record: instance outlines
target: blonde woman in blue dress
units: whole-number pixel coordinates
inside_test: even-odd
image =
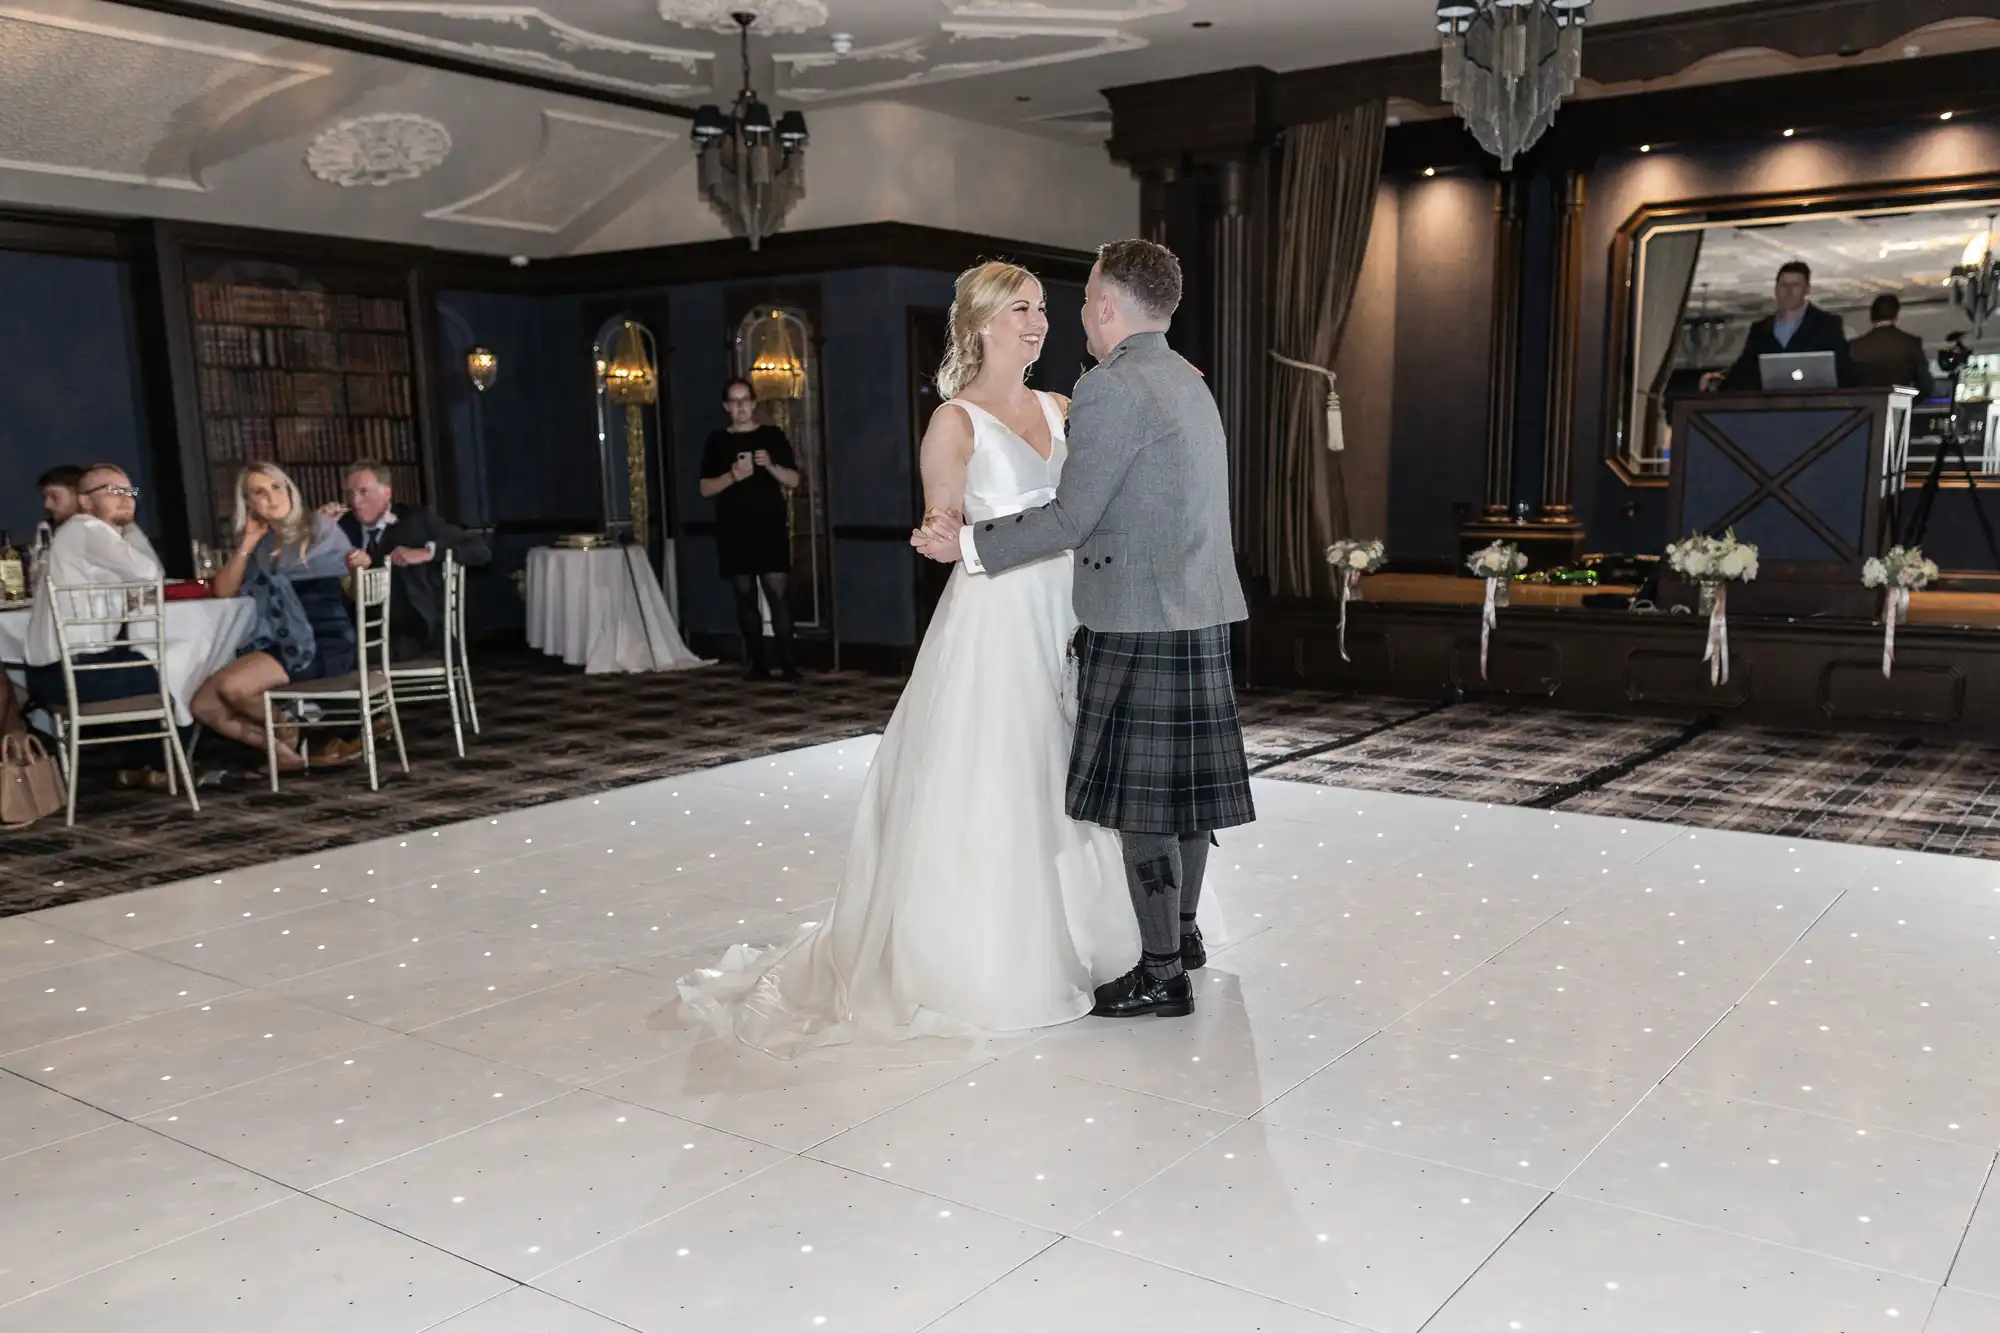
[[[1064,799],[1074,707],[1072,557],[1065,553],[992,576],[954,569],[866,780],[840,887],[828,917],[785,946],[733,948],[717,967],[682,979],[680,990],[690,1009],[772,1055],[790,1059],[820,1046],[855,1045],[919,1058],[960,1052],[960,1038],[1016,1033],[1069,1021],[1091,1011],[1094,987],[1129,971],[1140,949],[1117,833],[1068,819]],[[1027,388],[1025,377],[1042,351],[1049,323],[1040,281],[1016,265],[990,261],[960,275],[949,318],[949,352],[936,380],[943,403],[930,422],[920,452],[927,515],[948,513],[970,522],[1004,519],[1052,499],[1066,456],[1066,398]]]

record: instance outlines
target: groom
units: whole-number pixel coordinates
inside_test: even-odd
[[[1095,1015],[1189,1015],[1194,998],[1187,972],[1207,962],[1195,915],[1213,830],[1250,823],[1254,814],[1230,664],[1230,625],[1248,615],[1235,568],[1229,518],[1225,433],[1214,401],[1198,372],[1168,346],[1165,334],[1183,292],[1179,263],[1170,250],[1142,239],[1103,245],[1086,287],[1083,319],[1089,351],[1100,363],[1077,383],[1068,426],[1069,454],[1055,499],[1043,507],[967,527],[948,515],[913,534],[912,545],[934,560],[963,562],[972,573],[995,573],[1074,549],[1080,707],[1068,778],[1068,815],[1119,831],[1144,952],[1132,973],[1097,989]]]

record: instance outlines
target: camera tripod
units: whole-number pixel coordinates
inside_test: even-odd
[[[1947,385],[1948,409],[1939,446],[1932,459],[1904,534],[1903,545],[1913,548],[1920,546],[1926,534],[1933,508],[1948,461],[1956,464],[1956,473],[1963,476],[1987,549],[1996,569],[2000,569],[2000,540],[1988,515],[1973,469],[1965,452],[1959,429],[1957,393],[1964,362],[1957,359],[1950,367]]]

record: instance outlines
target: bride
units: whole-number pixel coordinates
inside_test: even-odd
[[[840,887],[828,917],[783,947],[731,949],[718,966],[681,979],[680,994],[690,1010],[776,1057],[792,1058],[821,1045],[1009,1033],[1066,1022],[1091,1011],[1094,986],[1127,972],[1140,950],[1117,834],[1066,817],[1064,795],[1074,699],[1072,557],[1065,553],[991,577],[954,569],[865,783]],[[1020,266],[990,261],[959,275],[949,319],[949,351],[936,379],[944,403],[933,416],[920,450],[927,515],[950,512],[971,523],[1015,514],[1051,500],[1065,459],[1065,398],[1027,389],[1024,377],[1041,352],[1048,324],[1041,284]]]

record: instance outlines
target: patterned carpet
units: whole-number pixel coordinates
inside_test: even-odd
[[[231,771],[221,786],[204,786],[199,817],[165,795],[89,787],[80,799],[77,829],[52,821],[0,836],[0,916],[275,860],[332,846],[459,821],[881,729],[892,711],[902,682],[853,672],[815,675],[802,688],[743,684],[726,666],[663,676],[586,677],[524,650],[481,658],[479,683],[484,734],[471,740],[464,762],[453,756],[447,716],[435,705],[409,711],[411,775],[388,770],[382,791],[371,794],[358,767],[290,780],[277,797],[241,774],[258,759],[210,738],[196,755],[197,768]],[[2000,825],[1991,814],[2000,783],[2000,748],[1849,736],[1801,735],[1464,703],[1451,705],[1297,692],[1257,692],[1242,700],[1252,769],[1267,777],[1456,799],[1554,807],[1578,812],[2000,859]]]

